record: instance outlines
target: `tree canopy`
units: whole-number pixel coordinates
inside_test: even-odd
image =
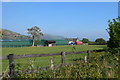
[[[98,38],[95,40],[96,44],[102,45],[106,44],[106,41],[102,38]]]
[[[120,47],[120,17],[119,17],[115,19],[112,20],[114,21],[110,21],[109,19],[108,23],[109,21],[109,28],[107,29],[107,33],[108,32],[110,37],[108,43],[108,47],[111,48],[116,48]]]
[[[86,38],[83,38],[82,41],[84,43],[88,43],[90,41]]]
[[[31,46],[34,46],[35,39],[39,38],[40,40],[40,35],[43,35],[43,33],[42,33],[40,28],[36,26],[35,26],[31,28],[26,29],[28,30],[28,34],[31,34],[33,41],[33,45]]]

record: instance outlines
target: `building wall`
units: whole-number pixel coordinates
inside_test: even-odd
[[[53,40],[56,42],[55,45],[68,45],[68,42],[70,41],[66,40]],[[41,44],[42,46],[46,46],[45,41],[47,40],[41,40]]]
[[[21,47],[28,46],[32,46],[32,40],[2,40],[4,41],[0,41],[2,43],[1,47]]]
[[[23,47],[32,46],[32,42],[34,41],[30,40],[3,40],[1,41],[0,42],[3,44],[1,45],[0,46],[1,47]],[[68,45],[68,42],[70,41],[66,40],[53,40],[56,42],[55,45]],[[45,41],[47,40],[41,40],[40,43],[41,46],[47,46],[47,44],[45,44]]]

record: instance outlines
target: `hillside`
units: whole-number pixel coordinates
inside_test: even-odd
[[[0,39],[13,39],[11,40],[20,39],[31,39],[29,36],[23,35],[20,34],[9,30],[4,29],[0,29]]]
[[[30,36],[22,35],[19,33],[14,32],[9,30],[4,29],[0,29],[0,39],[7,39],[11,40],[20,39],[32,39]],[[53,40],[58,39],[62,39],[63,41],[64,37],[60,36],[53,35],[47,34],[43,34],[45,35],[41,36],[42,39]]]

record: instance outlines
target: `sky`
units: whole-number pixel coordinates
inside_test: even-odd
[[[2,0],[0,1],[7,2],[118,2],[120,0]]]
[[[44,34],[48,34],[57,35],[65,37],[77,37],[81,39],[84,38],[88,38],[88,39],[93,41],[97,38],[103,38],[106,40],[108,40],[109,36],[106,30],[104,30],[108,28],[108,20],[112,20],[113,18],[117,18],[118,14],[118,2],[6,2],[2,3],[2,26],[5,30],[6,29],[17,32],[22,34],[26,34],[27,36],[27,28],[30,28],[34,26],[38,26],[42,31]]]

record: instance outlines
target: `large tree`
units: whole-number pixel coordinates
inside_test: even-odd
[[[95,40],[96,44],[102,45],[106,44],[106,41],[102,38],[98,38]]]
[[[119,17],[115,19],[112,20],[114,21],[110,21],[109,19],[108,23],[109,21],[109,28],[107,30],[109,34],[110,37],[108,43],[108,47],[112,49],[112,48],[116,48],[120,47],[120,17]]]
[[[31,34],[33,41],[32,47],[33,45],[34,47],[35,41],[35,39],[39,38],[40,40],[40,36],[44,34],[42,33],[40,28],[36,26],[35,26],[31,28],[26,29],[28,30],[28,34]]]

